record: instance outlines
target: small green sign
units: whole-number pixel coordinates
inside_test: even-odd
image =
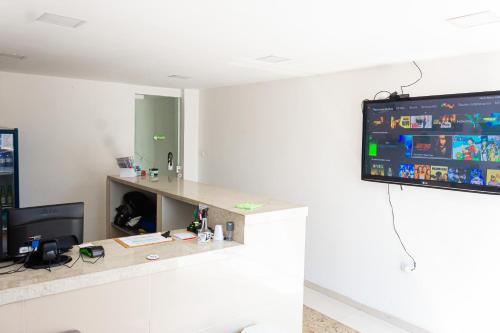
[[[166,136],[164,135],[154,135],[153,139],[156,141],[165,140],[166,138]]]

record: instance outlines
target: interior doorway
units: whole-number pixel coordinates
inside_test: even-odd
[[[153,168],[158,168],[160,177],[162,175],[182,177],[181,130],[181,97],[173,97],[145,95],[136,94],[135,105],[135,142],[134,153],[135,162],[142,169],[148,171]]]

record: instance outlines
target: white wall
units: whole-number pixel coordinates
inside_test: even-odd
[[[0,126],[20,128],[20,201],[22,206],[29,206],[78,201],[85,201],[85,240],[103,239],[105,233],[105,182],[107,174],[116,174],[118,170],[114,158],[133,154],[134,146],[134,113],[135,93],[154,95],[180,96],[181,92],[177,89],[137,86],[121,84],[0,72]]]
[[[183,97],[184,105],[183,110],[184,110],[183,114],[184,134],[182,139],[184,147],[184,157],[183,161],[184,167],[184,178],[187,180],[198,181],[199,159],[199,90],[195,89],[185,89]]]
[[[308,205],[310,209],[307,231],[306,279],[372,307],[434,332],[477,332],[483,330],[490,332],[497,327],[497,301],[500,296],[500,269],[498,263],[500,248],[500,198],[496,196],[439,190],[404,187],[402,193],[396,185],[392,187],[396,215],[401,234],[418,261],[418,269],[411,274],[400,271],[400,264],[407,260],[392,230],[386,185],[360,181],[362,120],[361,101],[384,89],[394,90],[418,77],[418,73],[410,63],[320,76],[206,90],[200,96],[200,181],[264,194]],[[490,54],[421,62],[425,78],[417,85],[407,90],[413,95],[424,95],[500,89],[500,54]]]

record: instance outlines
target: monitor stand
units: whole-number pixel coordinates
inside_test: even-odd
[[[57,240],[43,240],[37,245],[36,249],[25,258],[24,267],[32,269],[46,269],[50,270],[50,268],[60,266],[69,263],[72,259],[71,257],[66,255],[62,255]]]
[[[70,262],[73,259],[69,256],[65,255],[60,255],[56,256],[54,260],[48,261],[46,261],[42,260],[41,256],[38,256],[34,254],[30,256],[24,264],[25,268],[36,269],[48,269],[59,266],[64,265]]]

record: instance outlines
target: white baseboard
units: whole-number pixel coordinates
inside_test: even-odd
[[[366,313],[370,315],[386,322],[392,325],[413,333],[432,333],[429,331],[424,329],[407,322],[401,319],[365,305],[354,300],[348,297],[326,288],[320,286],[312,282],[305,280],[304,285],[309,288],[327,296],[350,306]]]

